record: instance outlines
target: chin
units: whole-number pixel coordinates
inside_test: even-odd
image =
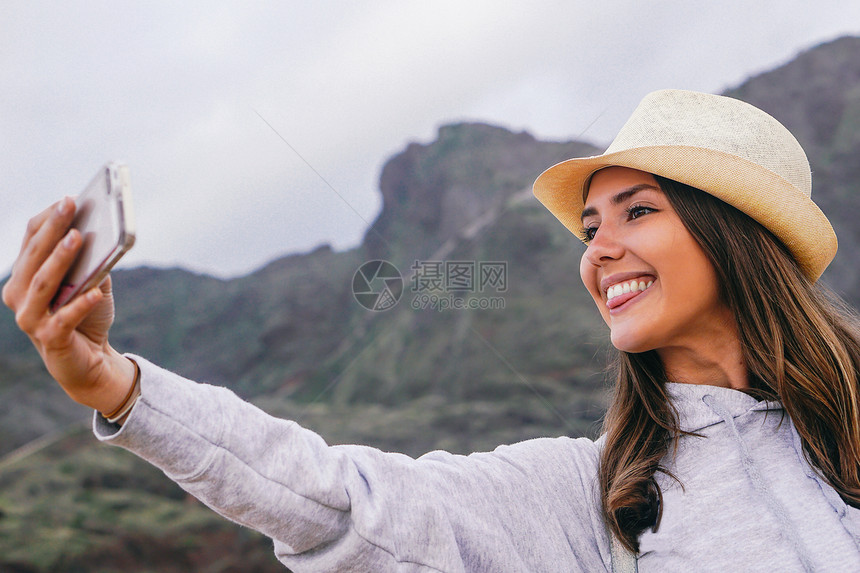
[[[654,345],[648,340],[631,333],[620,332],[612,331],[610,339],[613,346],[618,350],[629,353],[641,353],[654,349]]]

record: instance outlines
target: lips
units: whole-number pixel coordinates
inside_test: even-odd
[[[649,275],[629,275],[623,278],[619,276],[612,277],[608,277],[609,280],[604,279],[604,282],[611,282],[606,289],[606,305],[611,310],[619,307],[632,299],[637,297],[650,288],[654,281],[653,277]]]

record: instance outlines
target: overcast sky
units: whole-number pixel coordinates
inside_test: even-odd
[[[860,35],[860,2],[842,0],[740,1],[515,1],[398,2],[394,1],[310,2],[0,2],[0,273],[5,276],[14,260],[28,218],[65,194],[76,195],[106,160],[124,159],[131,167],[139,240],[123,265],[180,266],[225,277],[246,273],[283,254],[305,251],[325,242],[340,250],[356,245],[381,208],[377,182],[382,163],[411,141],[431,142],[439,125],[464,120],[488,122],[553,140],[584,139],[605,146],[643,95],[652,90],[670,87],[718,92],[790,60],[800,51],[845,34]]]

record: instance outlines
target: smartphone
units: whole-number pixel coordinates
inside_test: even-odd
[[[79,230],[83,239],[83,244],[75,261],[67,272],[51,305],[52,312],[58,309],[78,295],[101,283],[111,269],[133,245],[135,240],[135,227],[128,166],[117,162],[110,162],[101,169],[76,200],[76,212],[71,227]]]

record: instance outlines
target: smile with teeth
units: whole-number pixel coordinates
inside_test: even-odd
[[[607,302],[623,294],[627,294],[632,292],[643,291],[650,287],[653,283],[653,280],[648,280],[647,283],[643,280],[637,280],[633,280],[616,284],[608,288],[607,293]]]

